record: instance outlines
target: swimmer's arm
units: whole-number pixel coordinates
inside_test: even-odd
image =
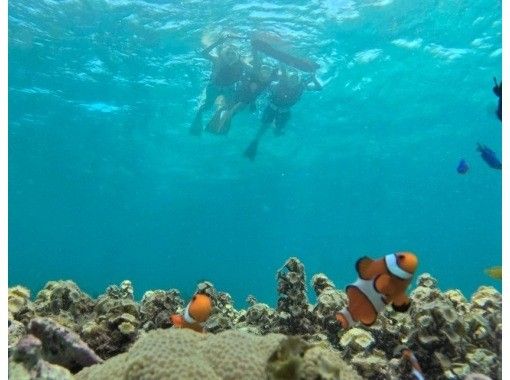
[[[201,51],[202,56],[204,56],[204,58],[214,61],[218,58],[217,57],[211,54],[211,51],[218,46],[224,42],[225,42],[226,38],[227,37],[221,37],[215,42],[206,48]]]

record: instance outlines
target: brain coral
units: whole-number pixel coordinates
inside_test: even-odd
[[[226,331],[219,334],[200,334],[188,329],[152,330],[139,339],[127,353],[118,355],[98,366],[93,366],[79,372],[76,376],[77,380],[126,379],[211,379],[257,379],[264,378],[266,361],[284,337],[283,335],[271,334],[263,337],[232,330]]]
[[[89,367],[76,374],[76,380],[127,379],[161,380],[184,379],[205,379],[212,380],[263,379],[267,378],[266,368],[269,359],[279,360],[280,346],[290,338],[280,334],[270,334],[262,336],[251,334],[237,330],[229,330],[216,334],[200,334],[188,329],[152,330],[140,338],[128,352],[116,356],[99,365]],[[308,378],[306,374],[338,373],[340,363],[352,374],[348,379],[360,379],[354,371],[342,361],[339,353],[325,348],[316,349],[312,345],[308,351],[310,357],[301,366],[300,378]],[[313,366],[318,367],[317,371],[312,370]],[[322,377],[324,379],[337,377],[333,377]]]

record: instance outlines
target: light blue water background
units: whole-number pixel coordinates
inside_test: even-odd
[[[130,279],[139,298],[148,289],[178,288],[188,297],[199,280],[209,279],[221,290],[231,293],[240,307],[249,293],[270,304],[276,300],[275,272],[289,256],[297,256],[305,263],[308,276],[323,271],[341,288],[355,279],[354,263],[362,254],[377,258],[397,250],[413,250],[420,258],[419,272],[429,272],[439,279],[440,288],[459,288],[469,296],[480,284],[500,285],[483,274],[484,267],[501,264],[501,172],[487,167],[475,150],[477,142],[488,145],[501,157],[501,123],[494,115],[497,99],[492,93],[492,76],[501,76],[501,1],[333,0],[262,2],[253,1],[9,0],[9,285],[24,284],[36,292],[50,279],[72,279],[93,296],[102,293],[107,285]],[[306,93],[295,107],[286,135],[277,139],[269,133],[262,142],[255,162],[247,161],[241,154],[258,128],[263,98],[255,115],[245,112],[235,118],[229,136],[190,136],[188,130],[212,66],[196,52],[223,31],[247,34],[256,31],[275,31],[294,44],[297,51],[321,63],[318,78],[325,84],[321,93]],[[471,168],[465,177],[455,173],[459,159],[466,158]],[[249,45],[239,45],[247,54]]]

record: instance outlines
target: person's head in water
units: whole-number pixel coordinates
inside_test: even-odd
[[[228,45],[223,48],[220,53],[219,57],[222,63],[227,65],[229,66],[233,65],[238,62],[240,58],[239,53],[235,46],[231,45]]]
[[[287,71],[286,75],[284,78],[284,82],[287,88],[294,89],[300,85],[300,80],[299,73],[295,70],[292,69]]]

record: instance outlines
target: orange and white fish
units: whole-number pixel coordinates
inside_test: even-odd
[[[184,310],[183,314],[175,314],[170,317],[172,324],[177,328],[189,328],[200,333],[204,331],[204,324],[210,316],[212,309],[212,299],[206,294],[200,293],[196,293],[188,304]]]
[[[424,374],[422,369],[416,357],[412,351],[408,348],[404,348],[402,351],[402,355],[404,359],[408,361],[411,365],[412,376],[417,380],[425,380]]]
[[[392,304],[394,310],[401,312],[407,311],[410,306],[410,300],[405,292],[419,263],[417,258],[412,252],[399,252],[394,254],[390,254],[381,259],[375,260],[364,256],[358,260],[355,266],[359,277],[356,282],[347,286],[346,290],[348,299],[348,305],[341,312],[336,314],[336,319],[344,329],[349,327],[358,321],[369,327],[375,322],[379,313],[388,304]]]

